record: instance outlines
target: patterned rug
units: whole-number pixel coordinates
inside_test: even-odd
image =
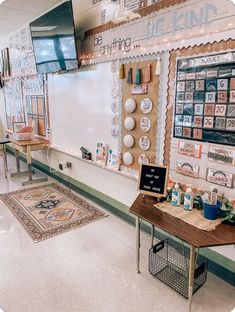
[[[0,198],[7,206],[23,226],[35,242],[41,241],[87,224],[107,216],[106,214],[67,189],[56,183],[47,184],[48,185],[34,187],[0,195]]]

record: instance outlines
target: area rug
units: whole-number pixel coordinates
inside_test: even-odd
[[[11,211],[23,226],[35,242],[41,241],[57,235],[82,226],[107,216],[107,214],[98,209],[68,189],[56,183],[52,183],[46,185],[34,187],[0,195],[0,198]]]

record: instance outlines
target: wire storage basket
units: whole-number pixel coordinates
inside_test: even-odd
[[[189,260],[190,253],[188,248],[182,244],[173,240],[168,238],[158,243],[152,247],[149,251],[149,272],[158,279],[173,289],[184,297],[188,299],[188,282]],[[195,293],[205,282],[207,278],[207,262],[197,259],[195,267],[194,278],[193,293]]]

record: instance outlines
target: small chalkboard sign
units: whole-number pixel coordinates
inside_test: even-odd
[[[140,170],[139,181],[139,185],[138,189],[141,193],[157,197],[166,197],[166,191],[168,175],[168,167],[164,166],[147,164],[142,164]]]

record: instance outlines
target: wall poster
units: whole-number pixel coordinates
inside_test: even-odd
[[[174,137],[230,145],[235,145],[235,53],[233,52],[210,55],[199,57],[181,59],[177,61],[177,72],[176,81],[175,102],[174,131]]]

